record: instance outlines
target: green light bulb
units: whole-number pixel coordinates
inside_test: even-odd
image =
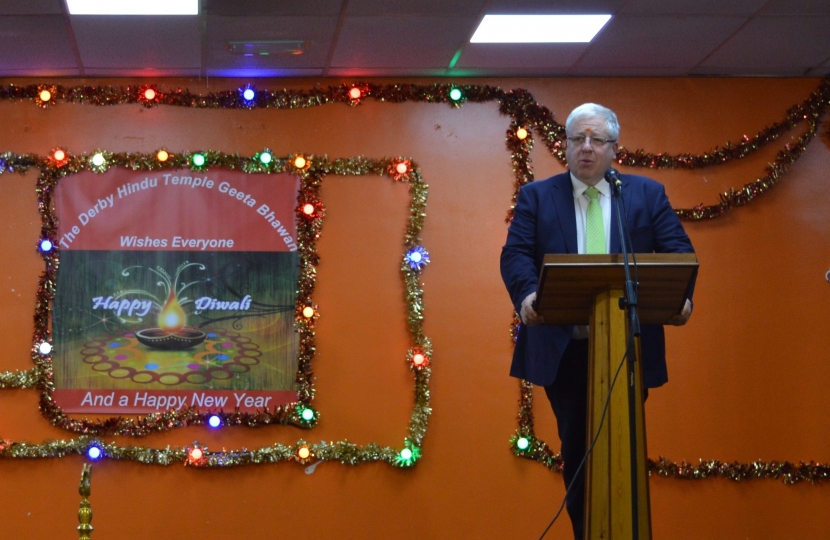
[[[454,101],[458,101],[462,98],[462,94],[461,90],[457,88],[453,88],[450,92],[449,95],[450,99]]]
[[[192,161],[195,166],[203,166],[205,163],[205,156],[201,154],[194,154],[192,158]]]

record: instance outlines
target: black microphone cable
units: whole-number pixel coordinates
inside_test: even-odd
[[[583,467],[587,459],[590,455],[600,435],[608,410],[613,389],[617,380],[622,367],[625,364],[629,351],[633,345],[633,336],[630,329],[627,338],[627,344],[626,351],[618,365],[608,391],[598,427],[593,439],[579,465],[572,480],[566,488],[566,494],[557,512],[539,538],[539,540],[543,540],[549,530],[557,520],[565,506],[567,498]]]

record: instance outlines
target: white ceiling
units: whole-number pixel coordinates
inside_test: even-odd
[[[830,73],[830,0],[307,0],[202,0],[200,15],[169,17],[121,16],[69,16],[63,0],[0,0],[0,76],[110,76],[257,77],[302,76],[364,77],[373,76],[707,76],[823,76]],[[612,13],[612,19],[590,44],[470,44],[469,39],[485,13]],[[302,55],[241,56],[229,54],[228,41],[289,40],[309,41]]]

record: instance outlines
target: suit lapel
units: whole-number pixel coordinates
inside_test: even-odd
[[[569,171],[554,178],[553,188],[551,192],[559,223],[565,241],[566,249],[566,253],[578,254],[575,211],[573,195],[573,187]]]

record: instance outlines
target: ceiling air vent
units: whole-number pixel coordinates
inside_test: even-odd
[[[310,41],[294,40],[259,40],[257,41],[228,41],[228,48],[230,53],[235,55],[254,56],[285,55],[299,55],[303,54]]]

